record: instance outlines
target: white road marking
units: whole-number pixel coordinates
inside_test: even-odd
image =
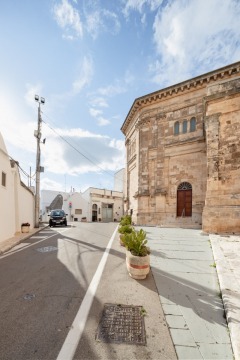
[[[0,256],[0,259],[10,256],[16,253],[24,250],[32,246],[36,246],[35,245],[44,241],[52,237],[57,235],[57,233],[52,234],[54,235],[47,236],[44,238],[31,244],[28,244],[24,247],[18,249],[17,247],[17,249],[15,248],[19,245],[16,245],[12,248],[6,253],[5,254]],[[23,243],[21,244],[25,244],[27,243]]]
[[[72,360],[76,351],[79,342],[83,333],[88,316],[94,297],[102,275],[114,238],[118,228],[117,226],[109,241],[105,251],[100,262],[91,282],[86,293],[76,316],[73,322],[70,330],[65,340],[58,356],[56,360]]]

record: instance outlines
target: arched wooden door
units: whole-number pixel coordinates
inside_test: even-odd
[[[191,217],[192,215],[192,188],[191,184],[187,182],[183,182],[178,186],[177,193],[177,217]]]

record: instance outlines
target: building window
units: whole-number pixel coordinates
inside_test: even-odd
[[[174,127],[174,135],[178,135],[179,133],[179,122],[177,122],[179,121],[175,122]]]
[[[182,133],[187,133],[187,120],[184,120],[182,126]]]
[[[82,213],[82,209],[75,209],[75,214],[78,215],[76,214],[81,215]]]
[[[192,119],[191,117],[190,124],[190,132],[192,132],[196,130],[196,119],[194,116]]]
[[[2,186],[6,187],[6,173],[2,172]]]

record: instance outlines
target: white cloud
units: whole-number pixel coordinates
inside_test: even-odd
[[[97,96],[94,96],[90,101],[91,106],[96,106],[106,108],[110,107],[109,106],[105,98]]]
[[[150,70],[155,73],[154,80],[158,83],[164,85],[181,81],[185,79],[225,65],[238,60],[240,56],[240,28],[239,24],[240,12],[240,2],[233,0],[226,0],[220,4],[219,0],[211,0],[207,1],[197,0],[185,1],[187,0],[174,0],[164,8],[159,9],[153,26],[154,32],[154,41],[158,57],[150,66]]]
[[[90,108],[89,111],[90,115],[93,117],[99,117],[97,116],[102,115],[102,110],[99,110],[94,108]]]
[[[102,117],[98,117],[97,121],[99,126],[105,126],[111,123],[110,122],[109,120]]]
[[[67,174],[71,176],[75,176],[91,172],[98,172],[104,170],[114,170],[124,165],[124,150],[123,152],[124,141],[117,140],[113,140],[106,136],[93,133],[79,129],[71,129],[67,130],[63,129],[56,129],[56,133],[48,133],[47,137],[47,141],[44,147],[42,145],[42,163],[46,170],[46,171],[57,174]],[[64,142],[57,134],[66,140]]]
[[[144,6],[148,6],[149,7],[151,11],[155,11],[158,7],[160,7],[163,1],[164,0],[127,0],[127,1],[123,10],[124,15],[127,17],[128,17],[131,11],[136,11],[140,13],[141,15],[143,12]],[[144,22],[144,19],[142,19],[142,22]]]
[[[41,179],[41,189],[48,190],[52,190],[56,191],[57,188],[57,191],[65,191],[64,184],[53,180],[43,176]]]
[[[90,83],[93,75],[93,63],[91,58],[85,56],[81,64],[81,69],[80,73],[78,77],[73,83],[72,90],[73,88],[73,94],[76,94],[80,92],[84,87]]]
[[[128,90],[125,87],[118,84],[114,85],[109,85],[105,87],[100,88],[96,91],[101,95],[108,96],[108,97],[113,96],[124,93]]]
[[[100,126],[105,126],[111,123],[110,122],[109,120],[104,118],[102,115],[102,110],[96,109],[94,108],[90,108],[89,111],[90,115],[95,118],[97,119],[97,124]]]
[[[73,7],[68,1],[69,0],[62,0],[61,3],[55,5],[53,9],[54,16],[59,26],[65,31],[64,36],[65,38],[69,38],[72,39],[75,37],[82,37],[83,35],[83,29],[79,13],[76,8]]]
[[[37,106],[36,109],[36,122],[31,121],[31,119],[28,113],[26,108],[22,107],[22,99],[17,99],[13,93],[11,95],[7,93],[7,89],[3,90],[5,91],[0,91],[0,130],[9,151],[9,155],[14,157],[17,161],[21,161],[15,156],[19,153],[16,149],[19,149],[25,152],[35,153],[36,147],[36,140],[34,137],[34,131],[37,127]],[[34,105],[34,96],[32,101]]]
[[[51,102],[52,108],[55,108],[61,106],[66,106],[68,100],[77,95],[87,86],[91,83],[94,72],[94,68],[92,58],[88,56],[84,56],[83,60],[81,62],[78,66],[77,74],[75,80],[71,82],[73,83],[69,85],[69,89],[61,93],[51,95]]]
[[[98,36],[100,32],[110,32],[114,34],[118,33],[121,27],[120,21],[119,20],[117,14],[108,10],[99,8],[93,11],[92,10],[86,14],[86,26],[88,31],[95,40]]]

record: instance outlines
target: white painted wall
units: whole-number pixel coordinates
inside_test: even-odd
[[[114,189],[115,191],[124,192],[125,175],[125,168],[124,168],[120,170],[114,174]]]
[[[48,190],[42,190],[41,193],[41,204],[42,220],[43,222],[47,222],[49,221],[49,217],[46,208],[49,207],[52,202],[59,194],[63,196],[63,204],[62,209],[66,212],[68,221],[74,221],[74,219],[78,219],[75,221],[81,221],[82,216],[83,217],[87,217],[88,219],[88,203],[83,197],[81,193],[77,192],[73,192],[69,193],[65,192]],[[76,214],[76,209],[80,209],[82,210],[82,214]],[[70,201],[72,204],[72,208],[70,209],[69,205]],[[88,221],[90,221],[89,218]]]
[[[34,228],[34,208],[35,204],[34,195],[21,181],[18,169],[16,162],[10,160],[2,135],[0,134],[0,241],[13,237],[16,233],[21,231],[21,224],[24,222],[30,222],[30,228]],[[6,173],[6,186],[2,186],[2,173]]]
[[[95,203],[97,206],[97,213],[98,213],[97,217],[98,221],[102,221],[103,208],[103,204],[113,204],[113,218],[112,220],[120,221],[120,220],[123,215],[123,193],[118,191],[103,189],[101,189],[90,187],[82,194],[83,198],[88,202],[88,215],[89,221],[92,221],[92,207]]]

